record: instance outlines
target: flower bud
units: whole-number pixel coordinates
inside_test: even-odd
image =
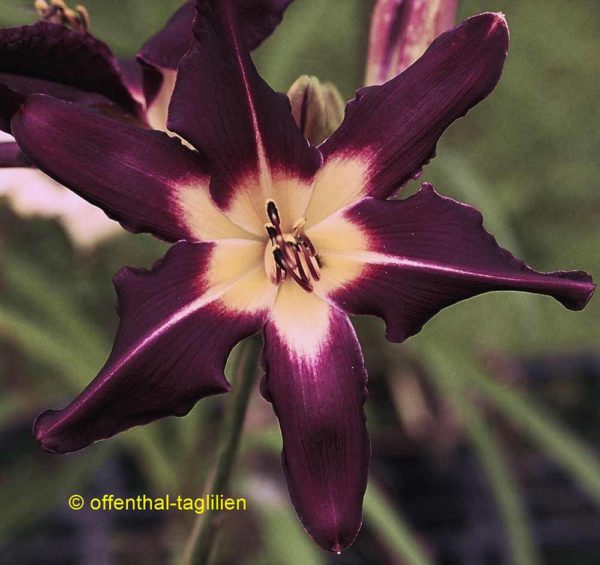
[[[436,37],[454,26],[458,8],[458,0],[377,0],[372,16],[365,84],[368,85],[381,84],[393,78],[415,62],[425,51]]]
[[[332,134],[342,122],[345,104],[343,99],[336,86],[330,82],[322,83],[315,77],[304,75],[295,81],[288,91],[288,96],[290,100],[294,119],[305,137],[315,146],[320,144]]]

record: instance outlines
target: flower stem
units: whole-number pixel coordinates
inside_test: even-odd
[[[229,483],[238,450],[250,396],[259,373],[257,366],[257,359],[260,348],[260,339],[252,338],[242,344],[233,384],[235,388],[231,404],[227,409],[221,433],[217,462],[213,472],[213,478],[208,489],[205,494],[225,494],[229,487]],[[222,512],[212,511],[197,517],[185,547],[182,561],[183,565],[206,565],[210,560],[222,519]]]

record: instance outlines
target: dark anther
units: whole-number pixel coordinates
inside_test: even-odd
[[[284,271],[286,271],[286,267],[282,251],[278,248],[277,248],[273,250],[273,254],[275,262],[278,268]]]
[[[267,200],[267,214],[270,220],[274,226],[280,226],[280,218],[278,210],[276,205],[273,200]]]
[[[277,235],[277,231],[275,227],[267,224],[265,227],[271,242],[273,244]]]

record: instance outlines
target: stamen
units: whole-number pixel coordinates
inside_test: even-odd
[[[285,271],[279,268],[279,266],[276,266],[276,273],[275,284],[278,285],[285,279],[286,275]]]
[[[296,221],[292,229],[295,235],[302,233],[303,230],[307,222],[307,218],[303,217]]]
[[[270,220],[274,226],[278,227],[281,224],[280,219],[279,212],[275,203],[273,200],[267,200],[267,214]]]
[[[312,256],[307,248],[303,246],[302,249],[305,257],[306,263],[313,279],[317,281],[320,280],[320,275],[318,263],[316,261],[316,257]],[[313,259],[317,266],[313,265]]]
[[[320,263],[313,244],[303,231],[306,222],[306,218],[299,219],[292,228],[292,234],[284,234],[282,231],[280,214],[276,204],[273,200],[267,200],[266,210],[270,223],[264,224],[272,247],[272,253],[274,264],[271,268],[266,263],[266,268],[272,281],[277,285],[284,281],[287,276],[308,292],[314,291],[312,282],[320,280]]]
[[[272,244],[274,244],[277,235],[277,231],[275,227],[273,225],[269,224],[265,224],[265,228]]]
[[[314,256],[316,256],[316,251],[314,246],[311,241],[306,234],[302,232],[300,238],[301,236],[302,243],[309,249],[310,253]]]
[[[275,248],[273,251],[273,257],[274,255],[275,262],[278,268],[284,271],[286,271],[286,266],[285,262],[283,258],[283,254],[280,248]]]
[[[90,18],[89,13],[85,7],[81,5],[77,5],[74,9],[69,8],[63,0],[35,0],[34,7],[42,20],[55,24],[67,27],[75,31],[84,33],[90,31]]]
[[[309,279],[306,274],[301,259],[298,245],[293,245],[292,248],[293,249],[296,262],[298,271],[300,278],[308,283]]]

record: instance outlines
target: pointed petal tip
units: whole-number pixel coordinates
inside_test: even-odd
[[[491,29],[494,29],[498,26],[508,28],[506,17],[503,12],[484,12],[471,16],[464,21],[466,22],[477,20],[481,21],[485,20],[488,21]]]
[[[333,524],[332,527],[323,527],[318,529],[306,530],[309,534],[322,549],[334,554],[339,555],[350,547],[355,541],[362,526],[362,519],[357,526],[354,524]]]
[[[362,520],[357,529],[344,533],[340,532],[336,537],[334,543],[327,549],[334,554],[339,555],[353,545],[362,527]]]
[[[566,290],[563,296],[556,297],[561,303],[566,308],[573,311],[580,311],[584,309],[591,300],[595,292],[596,287],[590,274],[583,271],[558,271],[550,274],[559,278],[568,281]]]
[[[594,295],[596,290],[597,285],[594,283],[592,277],[587,273],[583,273],[588,276],[587,296],[584,303],[583,304],[581,309],[585,308],[589,302],[590,302]]]
[[[42,448],[45,452],[56,454],[63,454],[73,450],[65,448],[60,441],[53,437],[51,433],[51,427],[56,415],[61,411],[51,410],[47,410],[39,415],[36,419],[33,426],[33,434],[36,441]]]
[[[467,18],[462,24],[459,24],[458,28],[463,27],[480,26],[485,32],[485,39],[501,38],[506,44],[508,49],[509,31],[508,23],[505,15],[501,12],[485,12]]]
[[[552,295],[566,308],[573,311],[580,311],[584,309],[590,301],[595,293],[596,287],[590,274],[584,271],[578,270],[561,270],[563,271],[548,272],[547,275],[558,279],[562,279],[556,289],[556,293]],[[424,181],[419,192],[423,192],[424,196],[428,196],[448,201],[462,206],[463,210],[467,211],[478,219],[479,226],[483,229],[483,217],[479,211],[470,205],[458,202],[451,198],[440,194],[431,183]],[[396,334],[388,335],[386,332],[386,337],[393,342],[401,342],[419,332],[414,332],[407,335],[400,335]]]

